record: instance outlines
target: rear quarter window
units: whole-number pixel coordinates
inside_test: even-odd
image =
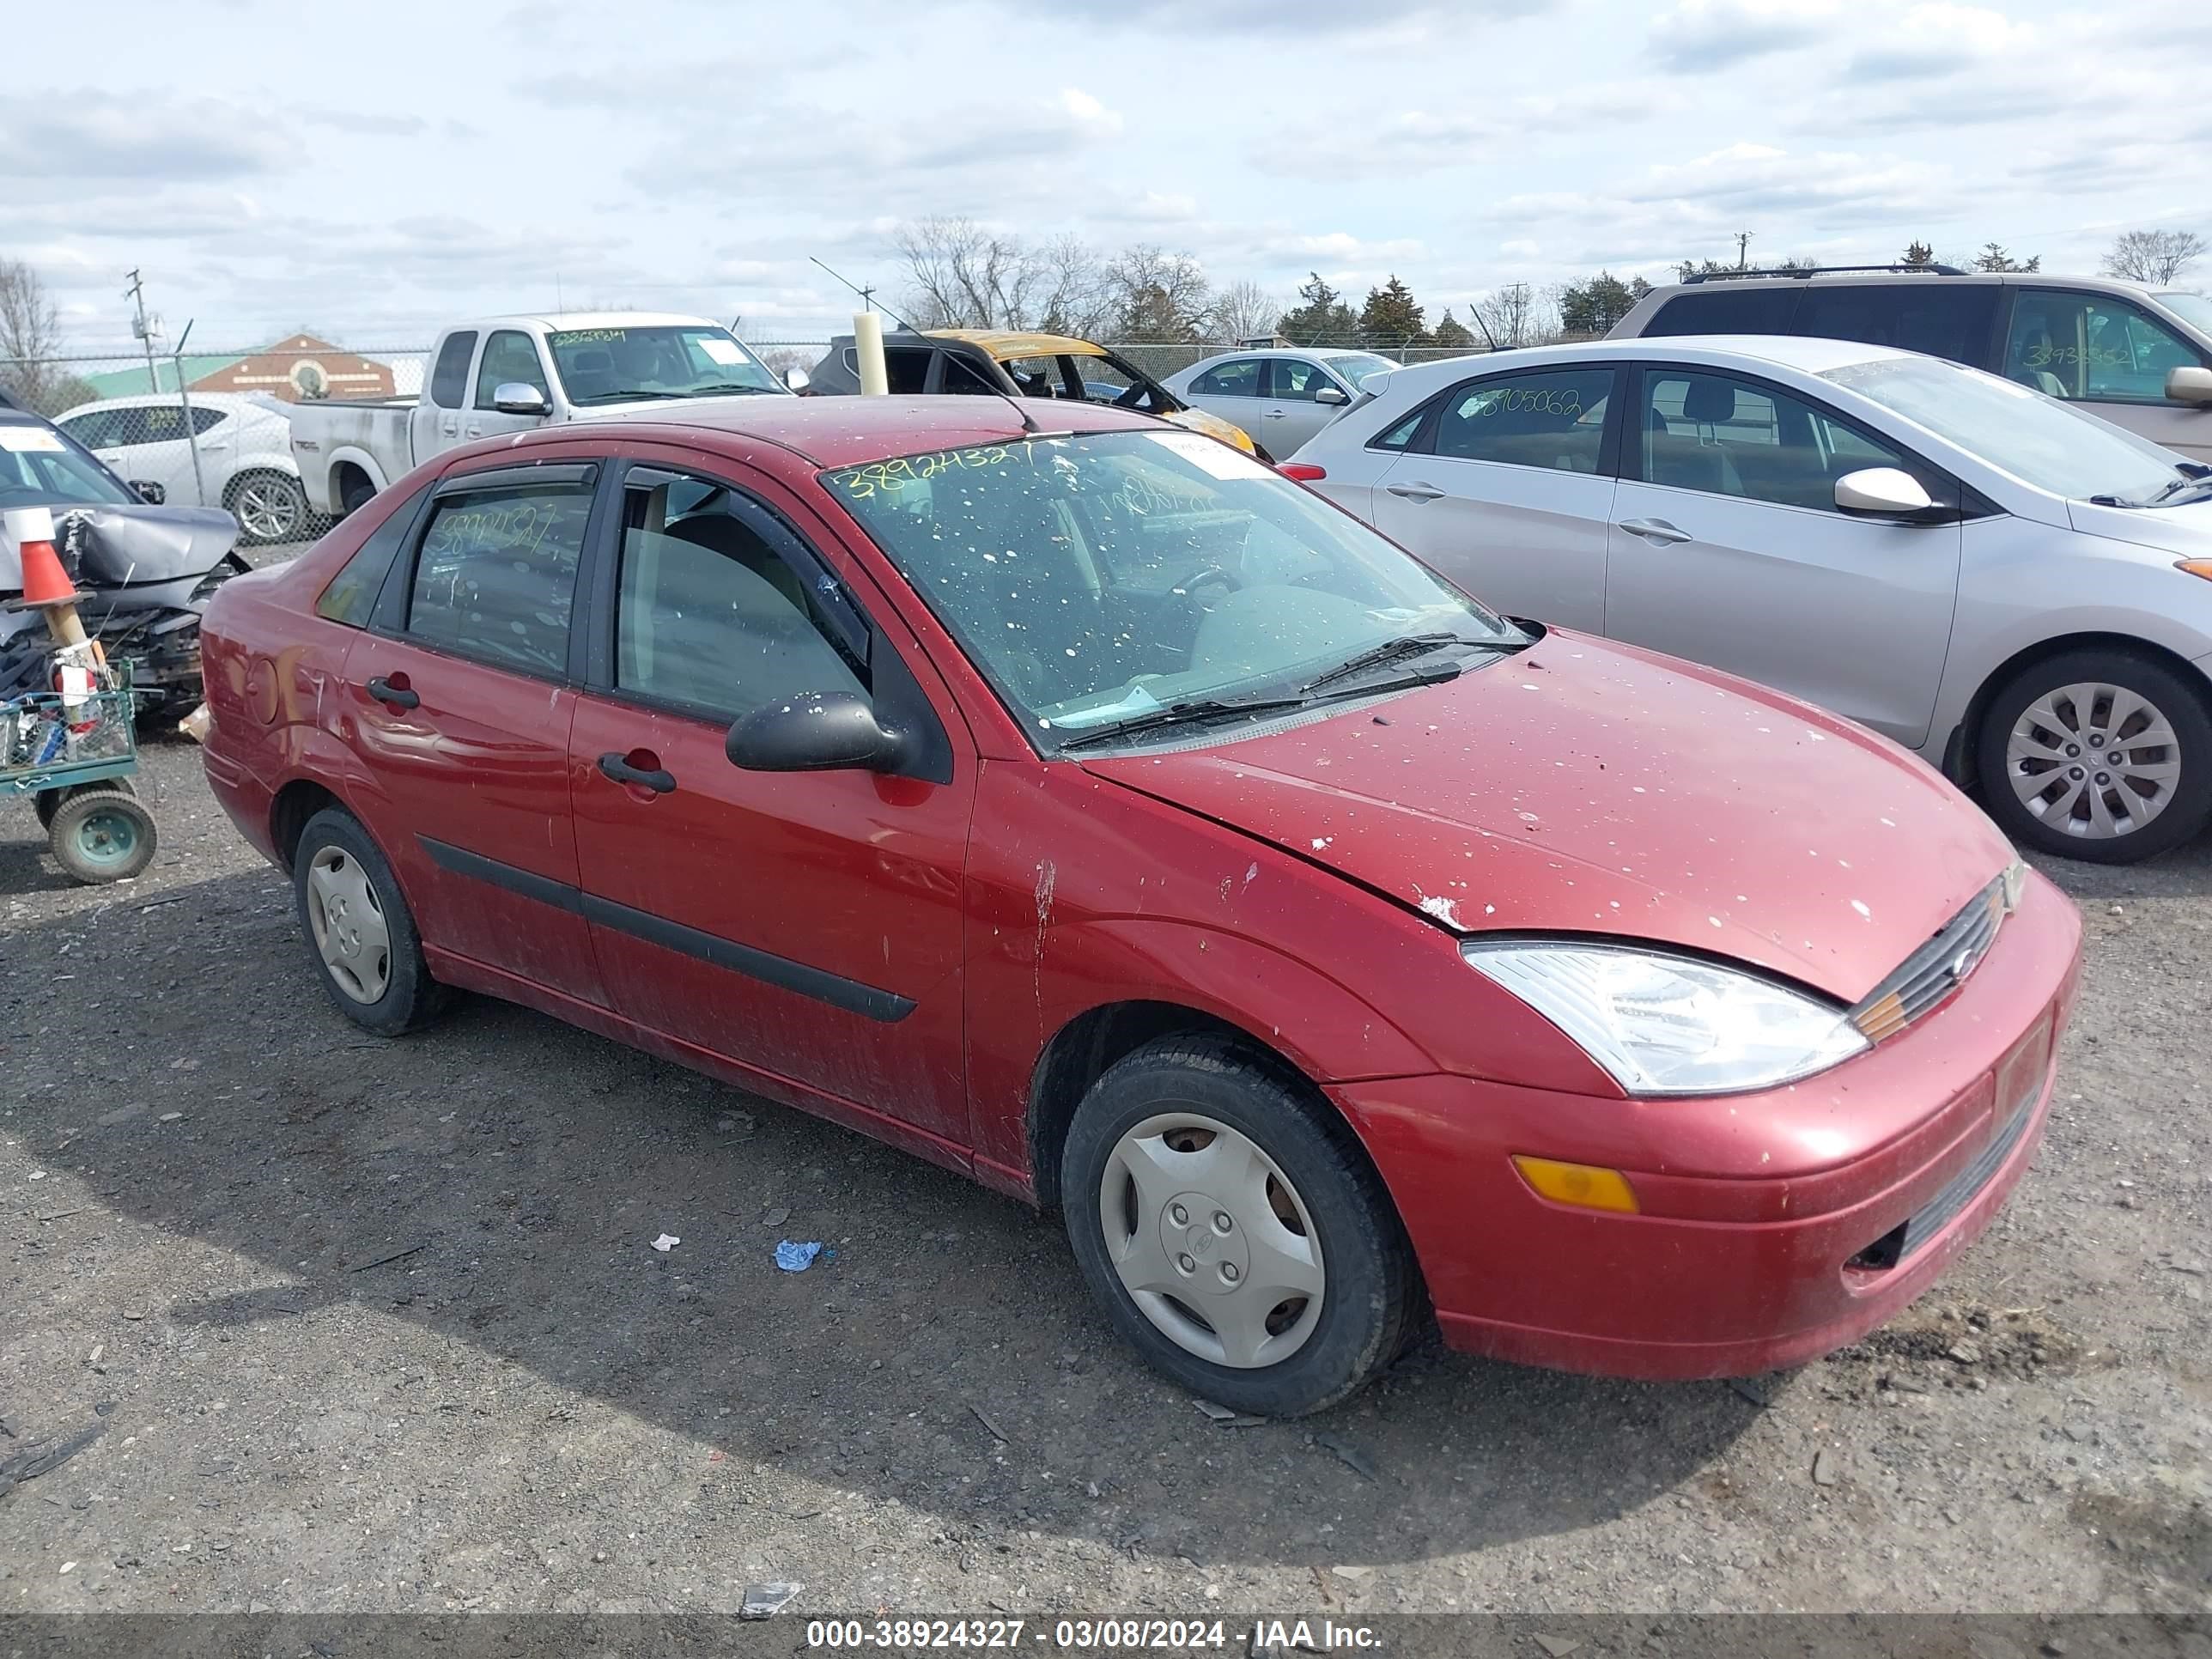
[[[1793,332],[1792,320],[1802,293],[1802,287],[1732,287],[1720,285],[1688,291],[1666,301],[1643,330],[1646,337],[1717,334],[1781,334]]]
[[[405,541],[407,532],[428,486],[409,496],[374,530],[324,590],[315,606],[318,616],[350,628],[367,627],[383,582]]]

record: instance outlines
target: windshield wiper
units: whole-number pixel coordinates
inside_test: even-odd
[[[672,395],[696,395],[735,393],[768,393],[775,392],[775,388],[745,383],[721,382],[694,386],[690,392]]]
[[[1348,678],[1369,669],[1407,657],[1422,655],[1451,644],[1506,650],[1506,642],[1474,640],[1454,632],[1429,632],[1398,636],[1382,642],[1305,683],[1301,690],[1309,694],[1322,687]]]
[[[2142,502],[2144,506],[2158,505],[2195,490],[2212,489],[2212,470],[2184,474],[2169,482]]]
[[[613,401],[640,399],[672,399],[687,398],[694,393],[665,390],[623,389],[618,391],[593,395],[588,398],[574,399],[579,403],[598,404]]]
[[[1307,700],[1303,696],[1281,696],[1242,700],[1204,699],[1178,702],[1064,738],[1058,747],[1061,752],[1090,746],[1175,725],[1283,711],[1304,707]]]

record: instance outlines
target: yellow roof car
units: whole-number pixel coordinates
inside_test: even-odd
[[[1183,404],[1151,376],[1103,346],[1070,337],[1036,331],[964,330],[929,331],[929,337],[961,342],[975,348],[1000,368],[1019,395],[1097,402],[1152,414],[1266,459],[1251,436],[1233,423]]]

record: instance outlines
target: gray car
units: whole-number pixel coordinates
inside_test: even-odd
[[[1263,348],[1230,352],[1207,358],[1164,379],[1161,384],[1181,400],[1242,428],[1275,457],[1288,456],[1355,402],[1365,377],[1396,368],[1392,360],[1368,351],[1331,348]]]
[[[1923,352],[1990,372],[2069,402],[2196,460],[2212,461],[2212,300],[2184,290],[2160,290],[2115,278],[1965,271],[1942,265],[1740,273],[1718,272],[1651,291],[1610,331],[1609,339],[1768,333],[1838,338]]]
[[[2081,859],[2123,863],[2177,846],[2212,820],[2212,470],[2021,384],[1917,354],[1826,340],[1775,337],[1610,340],[1418,365],[1365,383],[1373,398],[1328,428],[1283,468],[1399,542],[1464,589],[1504,611],[1705,662],[1836,709],[1982,788],[1988,811],[2017,842]],[[1777,753],[1817,738],[1775,710]]]

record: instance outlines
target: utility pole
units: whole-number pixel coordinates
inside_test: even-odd
[[[1737,234],[1736,239],[1739,244],[1739,257],[1737,269],[1742,270],[1747,269],[1747,242],[1754,234],[1747,231]]]
[[[149,378],[149,392],[159,392],[158,373],[155,365],[153,342],[154,324],[149,322],[145,308],[140,270],[135,268],[127,273],[130,284],[123,293],[136,304],[133,331],[143,346]]]

